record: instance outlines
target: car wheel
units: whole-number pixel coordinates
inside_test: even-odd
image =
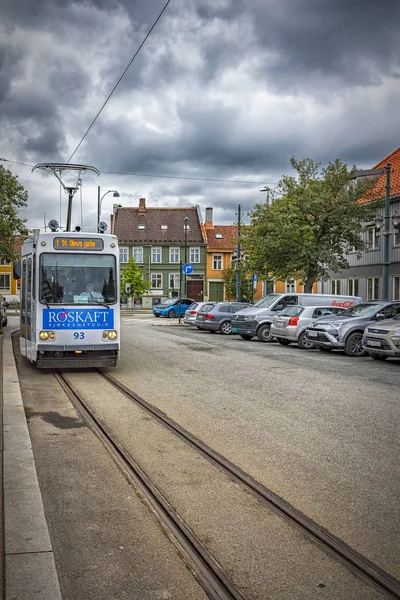
[[[242,339],[247,341],[251,341],[249,340],[253,339],[253,336],[246,335],[242,334],[239,334]]]
[[[172,309],[168,311],[168,316],[169,318],[173,318],[176,317],[176,313],[175,310]]]
[[[346,355],[356,357],[361,357],[366,355],[367,353],[362,346],[362,340],[363,334],[360,332],[355,332],[350,334],[347,339],[345,345],[344,351]]]
[[[383,361],[387,359],[388,357],[387,355],[383,355],[375,353],[369,353],[370,358],[374,359],[375,360],[379,360]]]
[[[276,338],[278,342],[282,345],[288,346],[291,342],[288,340],[284,338]]]
[[[270,325],[268,322],[267,324],[263,325],[258,329],[257,334],[258,339],[262,342],[271,342],[273,338],[273,337],[270,330]]]
[[[314,346],[306,337],[306,336],[305,332],[302,332],[299,337],[298,340],[298,344],[299,348],[304,349],[309,349],[314,348]],[[322,349],[325,350],[325,349],[326,348]]]
[[[228,335],[229,335],[233,332],[232,331],[231,323],[227,321],[222,323],[221,324],[219,330],[221,334]]]

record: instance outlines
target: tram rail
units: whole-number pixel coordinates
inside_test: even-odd
[[[175,422],[164,413],[106,372],[96,369],[98,373],[133,402],[140,406],[167,429],[195,450],[234,481],[238,483],[265,505],[302,531],[305,535],[329,554],[341,562],[346,568],[387,597],[400,599],[400,582],[394,577],[294,507],[281,497],[256,480],[250,475]],[[200,576],[210,587],[212,598],[245,598],[206,549],[183,522],[156,488],[115,439],[111,436],[65,376],[58,371],[56,377],[77,409],[92,426],[104,442],[112,451],[118,462],[123,461],[125,473],[128,469],[128,478],[139,487],[161,518],[166,523],[199,570]]]

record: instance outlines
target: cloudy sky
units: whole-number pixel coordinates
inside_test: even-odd
[[[163,15],[78,150],[73,152],[164,6],[165,0],[0,0],[0,157],[30,165],[48,162],[71,162],[95,166],[102,175],[84,174],[82,190],[75,195],[72,224],[80,224],[82,212],[84,229],[96,230],[97,188],[118,190],[122,206],[137,206],[139,197],[145,197],[149,206],[188,206],[213,207],[215,224],[233,223],[239,202],[245,213],[266,197],[260,190],[265,184],[274,187],[283,174],[290,173],[289,157],[310,157],[324,163],[337,157],[360,168],[370,168],[400,145],[400,0],[178,0],[171,0]],[[14,172],[29,192],[29,205],[24,214],[30,227],[41,227],[54,216],[65,225],[67,198],[53,175],[9,162],[2,163]],[[114,199],[109,193],[102,202],[102,218],[108,222]]]

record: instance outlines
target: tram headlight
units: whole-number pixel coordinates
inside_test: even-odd
[[[107,331],[103,331],[103,339],[107,339],[113,340],[117,339],[117,331],[115,330],[111,330]]]
[[[52,331],[40,331],[39,334],[39,338],[41,341],[45,341],[49,339],[55,339],[55,333]]]

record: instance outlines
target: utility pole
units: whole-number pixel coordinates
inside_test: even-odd
[[[238,205],[238,234],[237,253],[237,257],[236,280],[236,301],[240,303],[240,299],[241,293],[240,295],[241,273],[241,247],[240,240],[241,230],[240,232],[241,224],[241,207],[242,206]]]

